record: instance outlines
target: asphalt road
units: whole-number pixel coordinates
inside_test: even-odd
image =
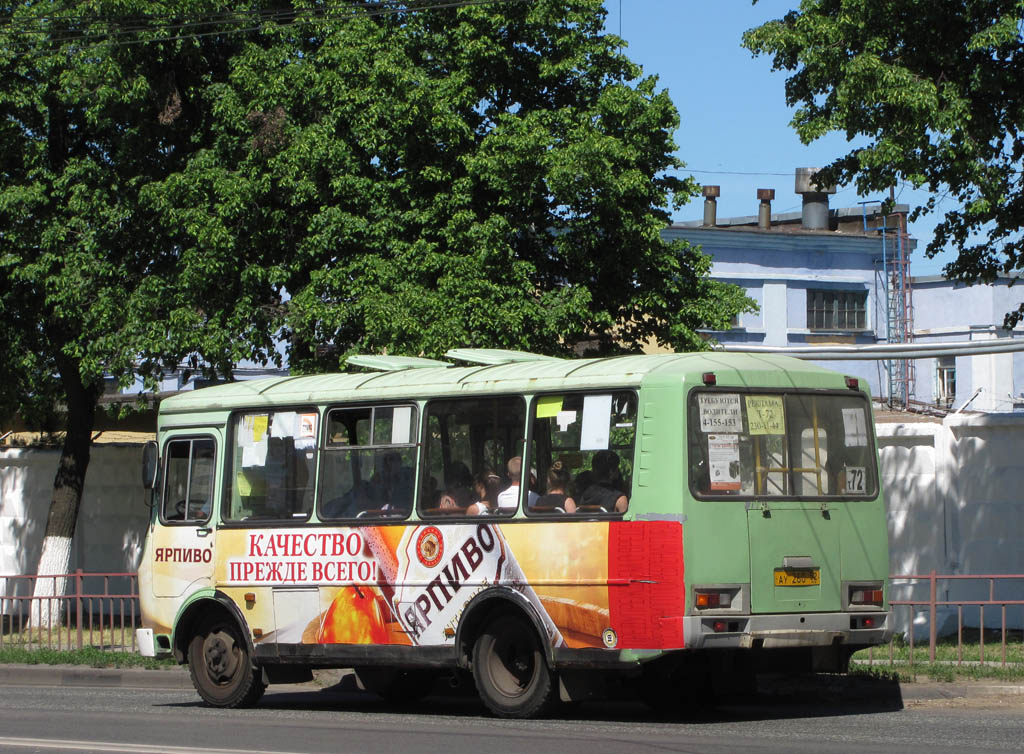
[[[256,709],[229,711],[204,707],[190,689],[132,688],[130,675],[115,686],[63,685],[26,685],[0,675],[0,752],[134,752],[140,754],[233,754],[244,751],[253,754],[356,754],[391,753],[470,754],[507,752],[575,754],[697,752],[914,752],[941,753],[1024,751],[1024,696],[991,696],[956,699],[941,691],[902,703],[897,687],[861,688],[851,695],[833,685],[778,686],[756,697],[728,700],[717,708],[682,722],[660,719],[638,703],[587,703],[560,709],[552,718],[532,721],[506,721],[490,718],[472,697],[436,695],[407,710],[390,706],[370,695],[338,688],[273,686]],[[84,674],[75,683],[88,682]]]

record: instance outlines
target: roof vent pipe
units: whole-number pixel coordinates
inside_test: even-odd
[[[771,225],[771,202],[775,197],[775,189],[757,189],[757,197],[760,201],[758,213],[758,227],[762,230],[769,230]]]
[[[836,186],[819,187],[814,181],[814,177],[820,168],[797,168],[795,172],[795,193],[801,195],[803,200],[802,215],[802,228],[812,230],[829,229],[829,216],[828,195],[836,193]]]
[[[717,220],[717,203],[716,199],[720,196],[720,186],[716,185],[706,185],[702,187],[702,193],[705,198],[704,207],[703,226],[708,227],[715,227]]]

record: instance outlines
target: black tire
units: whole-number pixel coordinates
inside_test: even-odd
[[[499,718],[527,718],[540,715],[552,705],[556,698],[557,685],[553,674],[548,666],[540,639],[533,625],[520,613],[504,612],[491,619],[473,646],[472,667],[474,680],[479,696],[487,708]]]
[[[365,689],[378,695],[388,702],[395,705],[407,705],[419,701],[433,690],[437,677],[437,672],[421,669],[408,669],[364,667],[355,669],[359,679]]]
[[[226,616],[218,616],[202,622],[192,637],[188,649],[188,663],[193,684],[202,699],[211,706],[226,708],[248,707],[254,705],[262,696],[266,688],[262,681],[262,675],[252,663],[246,643],[235,621]]]

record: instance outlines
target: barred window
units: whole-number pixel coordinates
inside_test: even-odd
[[[807,292],[807,328],[813,330],[863,330],[867,328],[866,308],[867,298],[867,291],[819,290],[810,289]]]

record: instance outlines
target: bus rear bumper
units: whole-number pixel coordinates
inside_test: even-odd
[[[892,634],[888,612],[859,613],[771,614],[736,616],[688,616],[684,618],[684,631],[686,646],[690,649],[771,649],[834,646],[839,645],[863,647],[887,643]]]

